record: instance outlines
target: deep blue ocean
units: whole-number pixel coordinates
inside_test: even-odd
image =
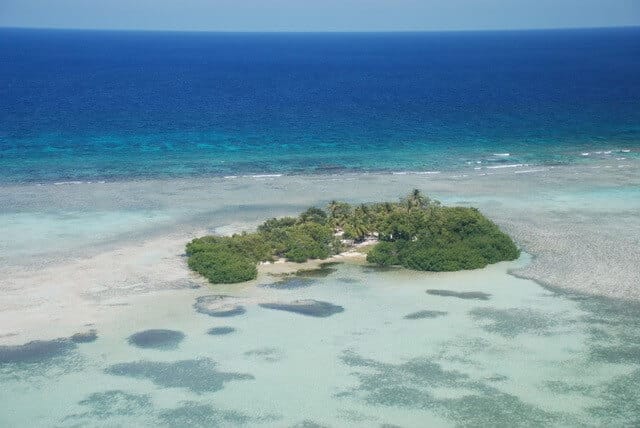
[[[363,34],[249,34],[77,31],[0,29],[0,182],[40,182],[70,180],[117,180],[205,175],[340,173],[350,171],[426,171],[463,170],[493,163],[557,164],[588,161],[581,152],[630,150],[631,156],[640,149],[640,28],[621,29],[490,32]]]

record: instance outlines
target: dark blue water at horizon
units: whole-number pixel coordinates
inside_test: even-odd
[[[640,28],[621,29],[436,33],[269,34],[124,32],[0,29],[0,182],[112,179],[274,173],[305,174],[353,171],[425,171],[463,169],[496,163],[565,163],[585,161],[582,151],[625,149],[640,152]]]

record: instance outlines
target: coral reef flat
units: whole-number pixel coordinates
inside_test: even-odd
[[[32,425],[37,417],[42,426],[91,425],[98,418],[111,425],[145,425],[197,420],[220,424],[246,423],[256,426],[294,426],[305,421],[330,426],[419,426],[427,421],[433,426],[478,425],[623,425],[635,419],[640,400],[629,382],[640,370],[637,360],[640,323],[637,238],[631,231],[640,228],[639,164],[632,159],[613,163],[546,167],[544,171],[520,174],[501,172],[490,175],[368,175],[253,177],[99,183],[66,186],[0,185],[4,218],[11,218],[11,227],[2,238],[0,276],[0,401],[13,412],[0,414],[2,426]],[[273,263],[259,267],[258,279],[246,283],[210,285],[187,269],[184,243],[206,233],[228,234],[253,229],[266,218],[286,215],[339,198],[354,203],[392,198],[415,186],[449,204],[475,206],[512,235],[524,251],[520,259],[470,271],[434,273],[371,267],[361,258],[346,254],[336,257],[337,265]],[[259,307],[270,303],[288,311],[294,301],[327,302],[344,310],[324,318]],[[167,346],[161,345],[129,346],[126,337],[158,329],[161,325],[181,334]],[[272,387],[284,379],[296,379],[275,394]],[[38,211],[47,206],[51,217],[45,221]],[[517,408],[521,418],[514,422],[509,409]],[[23,403],[40,402],[35,411]]]
[[[278,289],[246,284],[219,292],[243,302],[246,311],[241,317],[211,318],[193,310],[193,303],[212,291],[205,289],[173,289],[128,296],[129,306],[108,307],[119,315],[99,321],[100,340],[76,345],[69,337],[0,347],[0,400],[13,411],[0,413],[2,426],[22,426],[37,417],[36,426],[68,426],[102,424],[121,426],[187,423],[264,426],[295,426],[307,420],[325,426],[417,426],[498,425],[622,426],[635,419],[640,400],[633,386],[640,372],[638,356],[640,306],[633,303],[542,288],[539,284],[507,273],[531,263],[526,253],[519,261],[499,263],[480,270],[445,273],[427,273],[404,270],[364,271],[359,264],[344,263],[336,267],[336,275],[319,278],[313,287]],[[316,302],[332,302],[345,310],[325,318],[286,312],[294,300],[301,300],[294,309]],[[492,295],[488,301],[427,294],[427,290],[463,292],[472,284],[475,291]],[[284,311],[260,308],[266,302],[285,302]],[[131,346],[123,337],[142,337],[146,347]],[[179,339],[179,346],[165,346],[167,337]],[[170,322],[172,331],[156,329]],[[286,380],[288,388],[273,388]],[[39,401],[37,408],[24,403]],[[210,326],[224,319],[224,325]]]

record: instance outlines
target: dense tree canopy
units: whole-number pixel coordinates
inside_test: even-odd
[[[331,201],[326,211],[316,207],[310,208],[297,217],[272,218],[266,221],[253,233],[244,233],[226,237],[207,236],[195,239],[187,244],[188,266],[214,283],[232,283],[250,280],[257,276],[256,263],[281,258],[294,262],[303,262],[309,259],[324,259],[342,251],[349,240],[357,243],[369,237],[375,237],[379,240],[367,254],[367,261],[383,266],[399,265],[410,269],[428,271],[449,271],[480,268],[500,261],[517,259],[519,251],[512,240],[475,208],[446,207],[415,190],[397,203],[362,204],[354,207],[344,202]],[[340,231],[345,241],[340,241]]]

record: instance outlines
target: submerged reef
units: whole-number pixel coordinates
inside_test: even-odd
[[[264,308],[285,311],[286,311],[308,316],[325,318],[344,311],[343,307],[328,302],[313,300],[296,300],[289,303],[282,303],[278,302],[270,303],[262,303],[258,305]]]
[[[189,267],[213,283],[239,283],[257,278],[257,263],[283,259],[292,262],[304,262],[310,259],[325,259],[349,249],[356,249],[359,243],[370,243],[367,253],[367,261],[380,267],[397,266],[424,271],[452,271],[481,268],[496,262],[516,259],[520,253],[513,240],[476,209],[463,207],[447,207],[425,196],[417,189],[398,202],[382,202],[352,206],[343,202],[332,201],[326,209],[311,207],[296,217],[272,218],[259,225],[256,232],[237,234],[230,236],[206,236],[192,240],[186,247]],[[298,272],[299,277],[322,277],[335,272],[328,263],[318,269]]]
[[[240,412],[217,409],[210,405],[196,402],[184,402],[178,407],[161,411],[158,417],[160,425],[172,427],[208,427],[227,426],[231,425],[235,426],[244,425],[251,421],[252,418]]]
[[[69,337],[65,337],[49,340],[39,340],[31,341],[21,345],[6,345],[0,346],[0,364],[24,363],[28,364],[35,363],[40,363],[58,357],[63,357],[69,355],[72,351],[76,350],[78,344],[93,342],[97,339],[97,331],[93,329],[86,332],[77,333]]]
[[[291,426],[291,428],[329,428],[325,425],[322,425],[311,420],[304,420]]]
[[[151,329],[132,334],[128,339],[129,344],[142,348],[148,348],[164,350],[176,349],[185,336],[185,334],[179,331],[160,329]]]
[[[222,326],[220,327],[214,327],[208,330],[207,333],[209,335],[219,336],[220,335],[225,335],[230,334],[236,331],[236,329],[232,327],[226,326]]]
[[[543,335],[550,334],[550,329],[560,323],[558,319],[549,317],[545,314],[525,307],[503,309],[482,307],[473,309],[468,313],[473,319],[482,323],[482,327],[485,331],[498,334],[507,338],[513,338],[521,334],[530,334]]]
[[[9,363],[37,363],[48,359],[65,355],[76,348],[76,343],[66,338],[61,338],[52,340],[38,340],[29,342],[22,345],[18,345],[0,346],[0,364]]]
[[[226,382],[237,380],[250,380],[255,378],[251,374],[221,372],[217,370],[215,362],[208,358],[185,360],[170,362],[148,361],[139,361],[115,364],[107,368],[105,372],[112,375],[129,377],[139,379],[148,379],[158,386],[166,388],[185,388],[197,394],[221,390]]]
[[[304,288],[309,287],[317,283],[317,280],[306,277],[288,276],[275,282],[263,285],[262,287],[267,288],[279,289],[283,290],[288,289],[293,289]]]
[[[128,415],[138,415],[150,413],[153,406],[150,395],[146,394],[135,394],[120,390],[109,390],[105,391],[92,393],[82,400],[77,403],[87,411],[69,415],[64,418],[65,421],[73,420],[75,421],[97,419],[103,420],[106,418],[123,416]]]
[[[425,292],[431,295],[446,297],[454,297],[462,299],[483,300],[488,300],[492,295],[487,293],[481,292],[458,292],[450,290],[430,289]]]
[[[97,332],[97,330],[93,329],[90,330],[86,332],[80,332],[75,334],[70,337],[70,340],[75,343],[90,343],[96,341],[98,337]]]
[[[239,299],[235,297],[224,295],[209,295],[197,297],[194,307],[197,312],[214,317],[230,317],[244,314],[246,311],[244,307],[238,303]]]
[[[419,319],[435,318],[447,315],[449,312],[434,310],[423,310],[419,311],[405,315],[404,319],[414,320]]]
[[[551,412],[521,400],[518,396],[500,391],[491,384],[472,378],[469,374],[455,370],[446,369],[438,362],[425,357],[395,364],[362,357],[352,351],[346,350],[341,357],[343,363],[353,369],[359,383],[356,387],[338,393],[337,397],[350,397],[362,400],[366,403],[377,407],[388,406],[415,409],[428,409],[450,420],[456,426],[491,427],[499,426],[510,427],[534,427],[565,425],[579,425],[572,421],[565,421],[562,414]],[[442,397],[437,394],[437,388],[460,388],[469,391],[464,395],[457,397]]]
[[[269,347],[255,349],[244,352],[244,355],[250,357],[256,357],[265,361],[270,362],[274,362],[278,361],[282,359],[282,353],[275,348]]]

